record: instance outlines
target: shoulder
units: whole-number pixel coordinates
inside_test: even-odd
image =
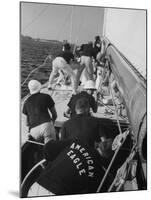
[[[83,91],[73,96],[73,101],[77,101],[79,99],[83,98],[87,98],[87,92]]]
[[[70,101],[71,102],[75,100],[75,98],[76,100],[79,94],[74,95],[76,94],[73,95],[71,96]]]
[[[72,58],[74,57],[73,53],[69,51],[70,52],[65,52],[65,56],[66,55]]]
[[[46,97],[50,95],[42,93],[37,93],[36,96],[36,98],[48,98]],[[31,97],[32,99],[32,96]]]
[[[99,118],[92,116],[88,116],[88,120],[89,119],[94,122],[99,123]]]
[[[79,94],[75,95],[76,100],[77,99],[82,98],[87,98],[88,100],[92,100],[93,96],[89,94],[85,91],[80,92]]]
[[[91,116],[90,115],[87,119],[87,123],[90,125],[91,124],[92,125],[99,130],[100,126],[100,122],[99,122],[98,118]]]
[[[83,96],[86,97],[84,96],[89,96],[89,94],[85,91],[83,91],[78,94],[76,95]]]
[[[27,105],[29,102],[33,100],[33,95],[29,95],[29,97],[28,95],[24,102],[24,105]]]
[[[46,98],[50,98],[52,97],[48,94],[43,93],[39,93],[39,96]]]
[[[40,97],[44,99],[49,101],[53,101],[52,97],[49,95],[44,93],[40,93]]]
[[[93,98],[95,101],[95,98],[91,95],[84,91],[81,93],[81,96],[85,97],[92,100]]]

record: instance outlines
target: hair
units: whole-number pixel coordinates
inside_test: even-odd
[[[96,41],[100,40],[100,36],[96,35],[98,36],[95,36],[95,39]]]
[[[67,44],[64,44],[64,49],[66,50],[70,50],[71,48],[70,44],[69,43],[65,43]]]
[[[76,48],[75,52],[75,56],[78,57],[82,56],[81,55],[81,48]]]
[[[79,98],[76,102],[75,108],[76,114],[77,112],[83,114],[88,114],[90,109],[90,107],[88,99],[83,97],[84,98]]]

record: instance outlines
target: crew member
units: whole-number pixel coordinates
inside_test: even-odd
[[[25,102],[23,108],[23,114],[25,114],[26,118],[26,123],[29,128],[30,132],[30,135],[36,140],[40,142],[44,142],[45,143],[52,139],[54,140],[56,139],[56,135],[54,127],[54,125],[53,125],[57,117],[56,109],[55,108],[55,104],[53,100],[50,96],[46,94],[40,93],[41,85],[41,83],[39,81],[35,80],[31,80],[30,82],[29,80],[28,87],[31,95]],[[49,113],[49,111],[51,113],[51,117]]]
[[[52,71],[49,78],[49,82],[48,89],[51,89],[52,87],[53,81],[56,74],[61,70],[65,73],[71,77],[71,79],[73,91],[74,95],[76,92],[76,75],[72,69],[71,66],[72,61],[74,60],[74,55],[71,53],[70,48],[71,50],[70,44],[66,43],[65,45],[64,43],[63,49],[55,59],[53,60],[52,65]]]
[[[89,43],[87,44],[82,44],[80,48],[76,51],[76,54],[80,56],[80,66],[77,72],[76,79],[76,86],[79,85],[80,78],[82,74],[82,71],[85,77],[86,81],[89,80],[94,80],[94,72],[92,59],[93,57],[93,44]]]
[[[79,98],[83,98],[83,97],[88,99],[90,107],[95,114],[97,111],[98,106],[97,103],[97,98],[95,93],[96,93],[95,83],[91,80],[90,80],[86,82],[83,89],[85,89],[79,93],[75,95],[72,95],[71,99],[70,99],[68,104],[68,108],[66,112],[64,114],[69,117],[69,116],[73,117],[76,113],[75,112],[75,108],[76,102]],[[94,94],[95,96],[95,97],[93,96]]]
[[[64,139],[74,139],[78,138],[83,141],[84,141],[91,146],[94,147],[94,141],[98,141],[100,140],[99,129],[99,122],[97,119],[97,118],[90,116],[90,108],[89,99],[85,96],[86,97],[82,96],[78,98],[75,103],[75,115],[69,120],[65,122],[61,130],[61,138]]]

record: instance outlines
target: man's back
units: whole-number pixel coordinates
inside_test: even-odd
[[[77,138],[85,142],[91,146],[94,146],[94,142],[100,140],[99,131],[100,125],[99,127],[99,122],[96,117],[87,116],[80,114],[75,116],[74,117],[66,122],[65,123],[62,128],[61,133],[61,134],[62,139],[75,139]]]
[[[93,55],[93,46],[90,44],[83,44],[81,45],[82,55],[85,56],[92,57]]]
[[[31,95],[26,101],[23,108],[23,112],[26,116],[27,115],[29,126],[31,128],[32,128],[45,122],[49,122],[50,120],[50,116],[48,110],[49,109],[50,109],[54,106],[54,102],[50,96],[46,94],[41,93],[38,93]]]
[[[59,57],[65,58],[64,59],[68,64],[70,64],[70,61],[74,59],[74,55],[69,51],[63,51],[61,52],[56,56]]]
[[[95,192],[100,182],[100,181],[104,174],[104,171],[102,167],[103,162],[100,156],[96,151],[96,150],[92,148],[84,142],[79,140],[74,140],[70,142],[70,143],[57,157],[53,162],[48,165],[46,169],[41,175],[37,182],[45,188],[55,194],[58,195],[77,194],[89,192]],[[57,148],[57,143],[56,146]]]

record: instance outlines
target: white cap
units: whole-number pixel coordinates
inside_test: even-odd
[[[30,80],[28,84],[28,87],[30,91],[30,94],[34,94],[40,92],[41,88],[41,83],[39,81],[35,80]]]
[[[84,88],[85,89],[91,89],[96,90],[95,84],[94,81],[90,80],[89,80],[85,83]]]

